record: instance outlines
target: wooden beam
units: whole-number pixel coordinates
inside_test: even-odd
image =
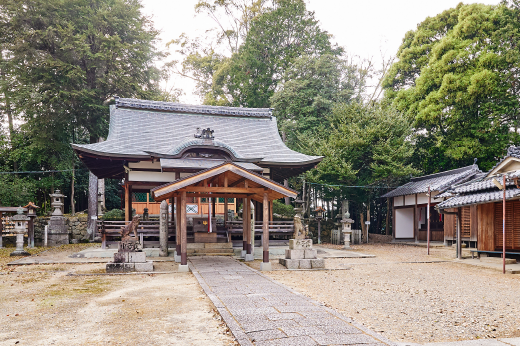
[[[176,191],[180,192],[184,191],[189,192],[212,193],[256,193],[263,194],[268,189],[262,188],[252,188],[230,187],[207,187],[191,186],[183,188]]]
[[[225,172],[224,174],[224,178],[223,187],[227,188],[228,186],[228,172]]]
[[[243,177],[238,180],[230,184],[229,183],[229,187],[233,187],[238,185],[247,180],[247,178]]]

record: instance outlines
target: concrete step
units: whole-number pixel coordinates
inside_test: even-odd
[[[480,259],[481,262],[492,263],[502,264],[503,262],[502,258],[498,257],[485,257],[481,256]],[[505,261],[506,264],[516,264],[517,262],[517,260],[516,259],[506,258]]]
[[[232,249],[188,249],[187,252],[190,253],[230,253],[234,253],[234,250]]]
[[[230,241],[230,243],[187,243],[187,249],[233,249],[233,245]]]
[[[189,253],[188,251],[188,256],[232,256],[235,254],[233,253]]]

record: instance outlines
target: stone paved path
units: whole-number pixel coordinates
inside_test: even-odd
[[[311,299],[304,296],[265,276],[259,272],[231,258],[221,257],[189,257],[190,267],[202,287],[217,308],[222,317],[241,345],[273,346],[278,345],[297,346],[322,345],[394,345],[381,336],[355,323],[351,320]]]

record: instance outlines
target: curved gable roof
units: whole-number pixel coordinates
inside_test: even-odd
[[[283,142],[279,135],[276,118],[272,117],[269,109],[253,109],[229,107],[201,106],[191,106],[173,103],[127,99],[118,99],[115,106],[111,106],[110,125],[109,134],[106,141],[92,144],[73,144],[74,149],[102,156],[147,158],[151,157],[180,158],[184,150],[190,146],[223,148],[232,153],[237,161],[241,160],[284,165],[292,165],[307,164],[321,161],[322,157],[306,155],[289,149]],[[214,131],[214,140],[200,140],[194,137],[198,128],[209,128]]]

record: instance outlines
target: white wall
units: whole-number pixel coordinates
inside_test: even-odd
[[[396,218],[395,223],[396,228],[395,233],[395,239],[404,238],[414,238],[413,229],[414,231],[413,222],[413,208],[404,208],[402,209],[396,209],[395,214]]]
[[[396,196],[398,197],[394,197],[394,204],[392,205],[397,206],[403,206],[403,196]]]

